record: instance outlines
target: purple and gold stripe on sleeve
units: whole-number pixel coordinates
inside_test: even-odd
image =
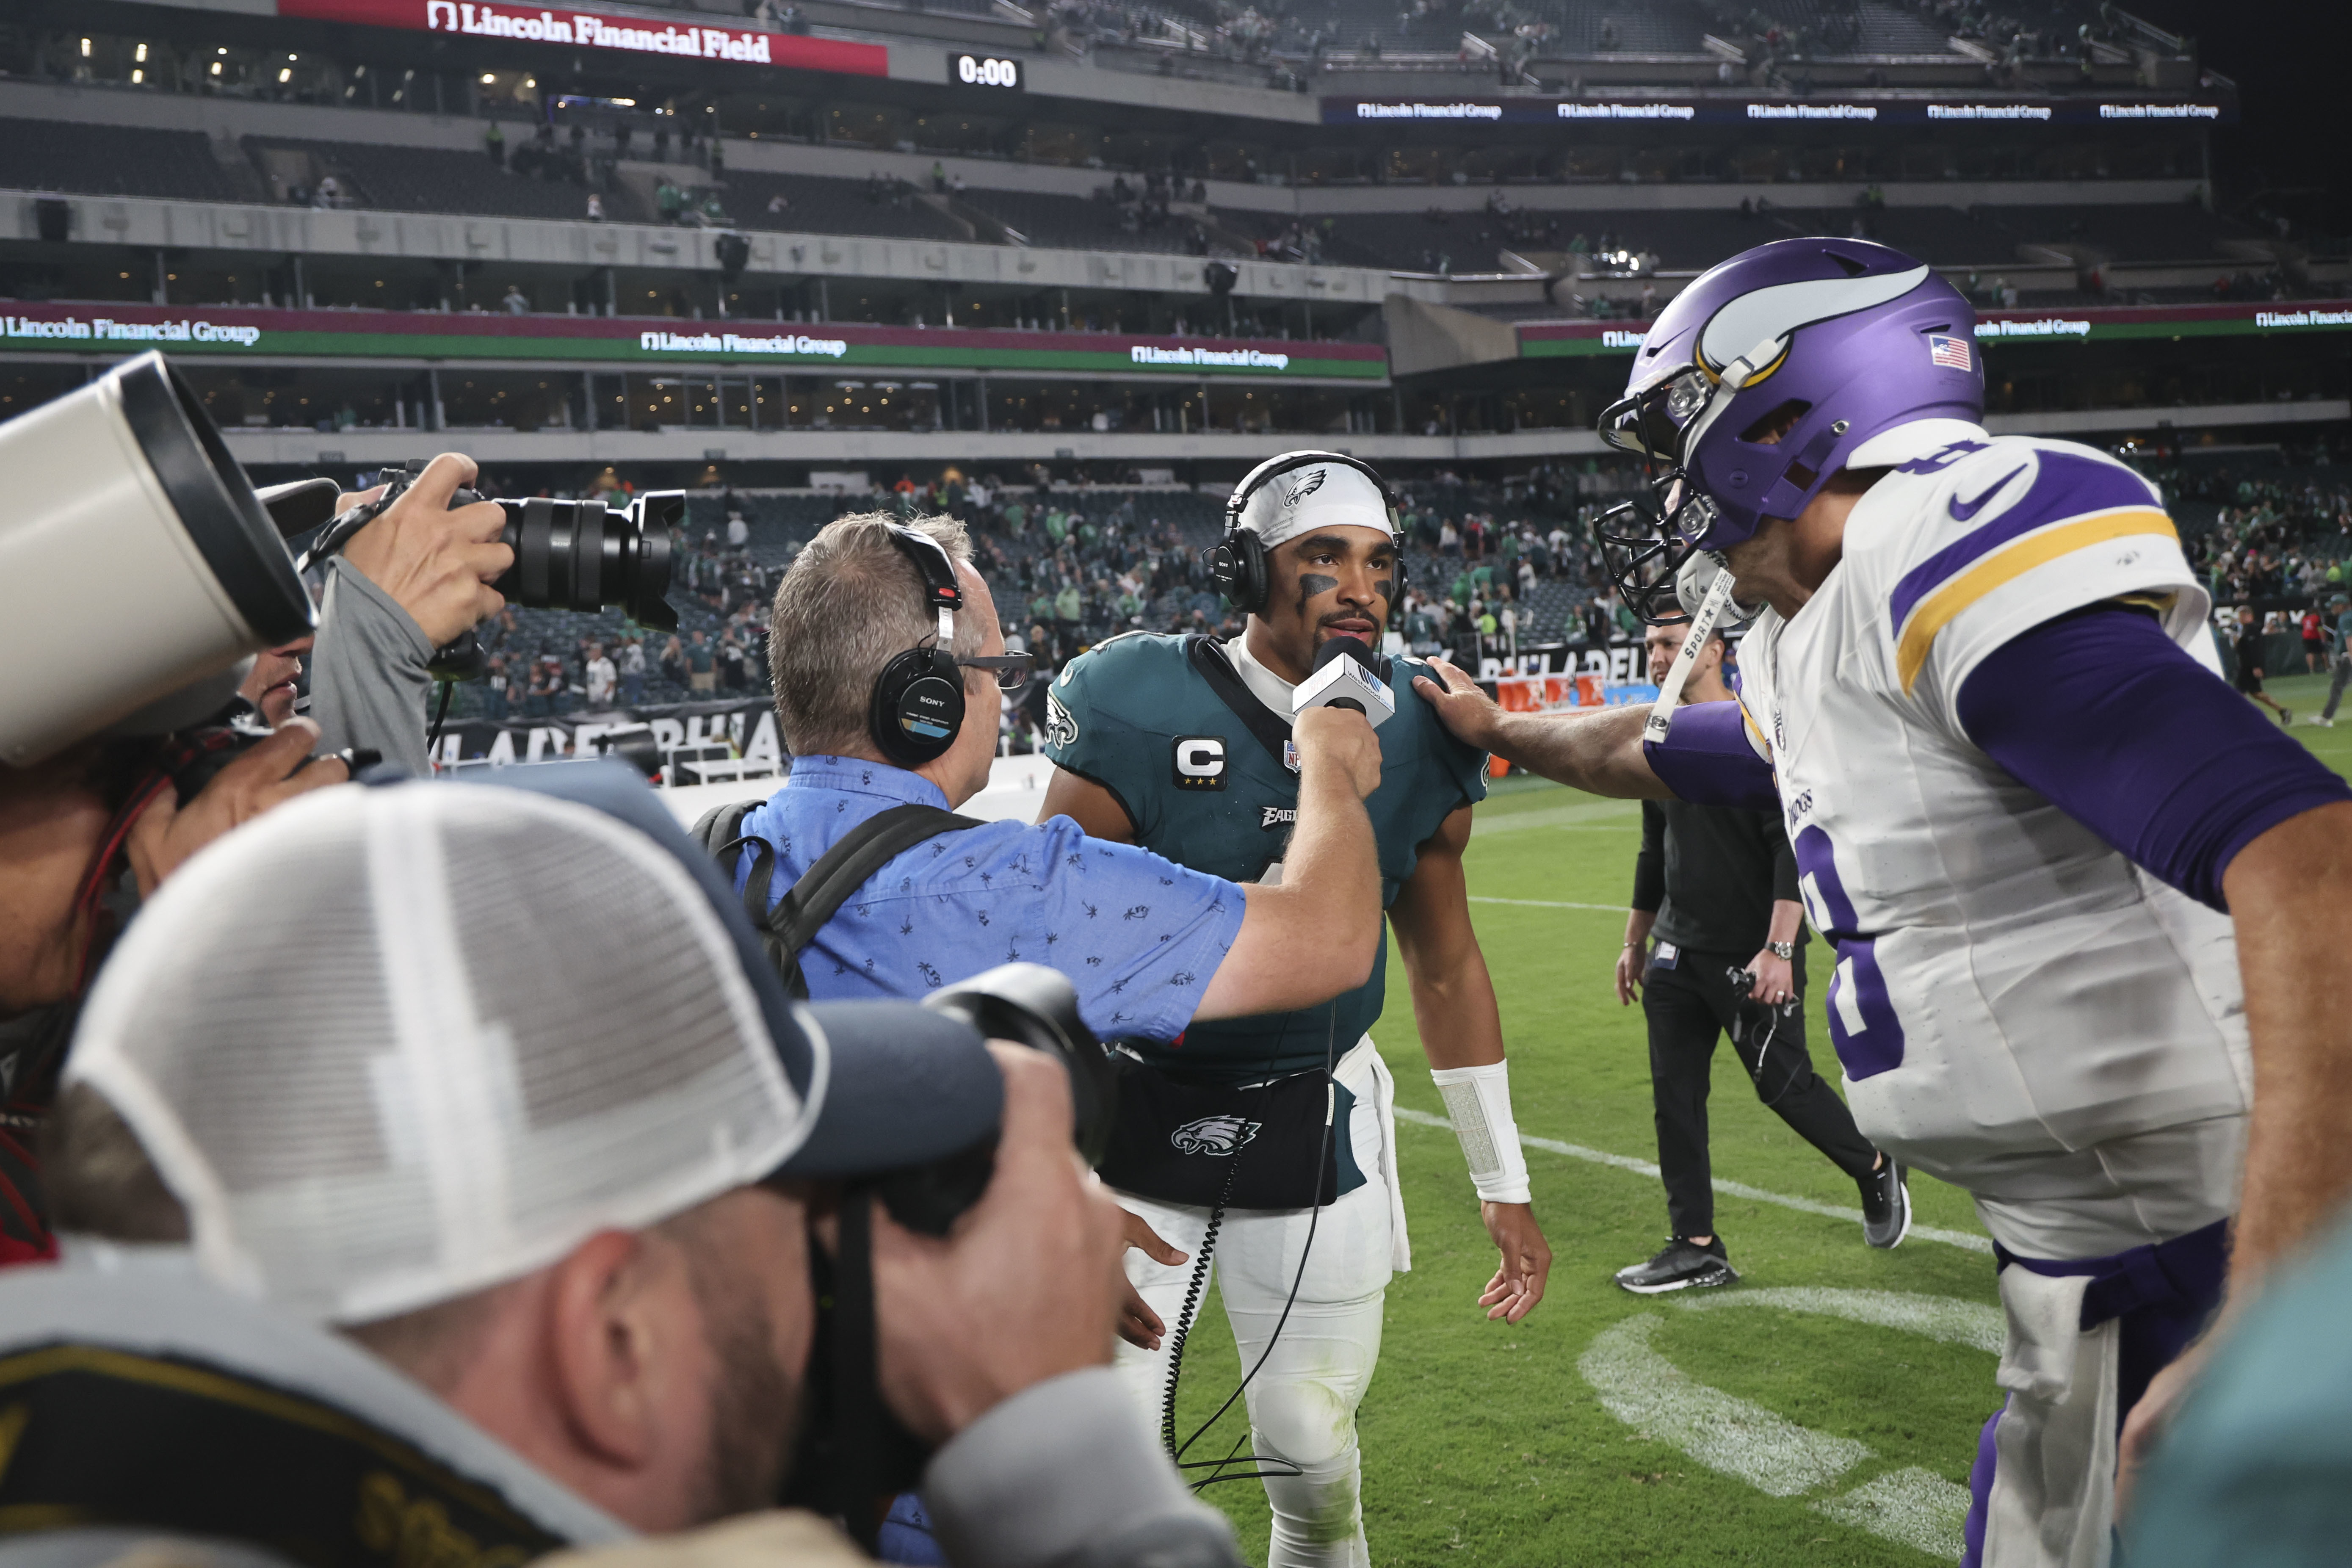
[[[2178,538],[2147,482],[2116,464],[2044,448],[2035,452],[2036,468],[2025,493],[1984,523],[1904,574],[1891,598],[1891,616],[1896,637],[1898,677],[1906,693],[1912,688],[1940,630],[1972,605],[2035,567],[2106,540],[2142,534]],[[1969,499],[1956,493],[1947,504],[1955,519],[1963,520],[2016,477],[2016,470]]]

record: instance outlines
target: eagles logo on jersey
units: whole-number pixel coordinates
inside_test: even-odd
[[[1049,689],[1047,695],[1046,735],[1049,742],[1057,746],[1066,747],[1076,743],[1079,733],[1078,725],[1057,693]]]

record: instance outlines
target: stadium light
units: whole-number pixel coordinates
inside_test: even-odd
[[[87,58],[90,57],[92,52],[91,40],[84,37],[80,41],[80,53],[83,58]]]
[[[216,59],[211,66],[210,74],[216,77],[222,74],[222,63]]]
[[[143,69],[134,68],[131,75],[131,82],[134,85],[141,85],[143,81]]]
[[[493,85],[496,79],[493,73],[484,73],[480,79],[481,85]]]
[[[134,60],[143,65],[148,56],[148,44],[142,42],[135,47]]]
[[[280,84],[289,83],[292,73],[291,67],[282,68],[277,79]]]

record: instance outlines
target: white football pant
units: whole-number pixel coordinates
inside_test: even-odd
[[[1365,1568],[1369,1563],[1360,1504],[1360,1460],[1355,1415],[1377,1363],[1393,1243],[1387,1123],[1379,1108],[1367,1043],[1342,1060],[1334,1075],[1357,1096],[1350,1122],[1354,1158],[1368,1180],[1320,1210],[1228,1210],[1220,1229],[1210,1268],[1246,1373],[1275,1345],[1245,1393],[1249,1445],[1261,1464],[1185,1470],[1192,1483],[1220,1473],[1297,1470],[1263,1481],[1273,1516],[1268,1568]],[[1119,1342],[1117,1363],[1155,1441],[1160,1436],[1169,1354],[1210,1211],[1117,1193],[1118,1200],[1189,1258],[1182,1266],[1161,1265],[1132,1247],[1126,1254],[1127,1275],[1166,1326],[1160,1352],[1148,1352]],[[1234,1443],[1231,1415],[1182,1455],[1184,1462],[1223,1459]],[[1197,1359],[1188,1355],[1187,1388],[1222,1404],[1233,1385],[1205,1387]],[[1301,1274],[1311,1220],[1316,1227]],[[1179,1445],[1192,1435],[1180,1421]],[[1297,1298],[1283,1320],[1296,1281]]]

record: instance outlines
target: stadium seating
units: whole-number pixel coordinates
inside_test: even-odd
[[[344,188],[344,205],[389,210],[576,220],[585,216],[586,188],[566,181],[550,181],[515,174],[481,153],[353,142],[248,137],[245,146],[259,159],[272,150],[308,154],[321,173],[331,173]],[[618,193],[607,193],[607,205],[625,198]]]
[[[253,201],[261,198],[260,182],[249,172],[221,163],[204,132],[57,122],[0,118],[0,183],[16,189],[80,194],[166,197],[218,202]]]
[[[1186,252],[1192,224],[1179,216],[1150,229],[1129,228],[1119,206],[1106,201],[1035,193],[992,191],[965,191],[961,199],[1022,233],[1034,247],[1176,253]]]
[[[730,220],[739,227],[761,230],[873,236],[914,239],[944,240],[968,237],[953,221],[903,190],[893,195],[887,188],[856,180],[730,170],[725,176],[720,200]],[[782,212],[770,212],[770,201],[781,195],[787,205]]]

